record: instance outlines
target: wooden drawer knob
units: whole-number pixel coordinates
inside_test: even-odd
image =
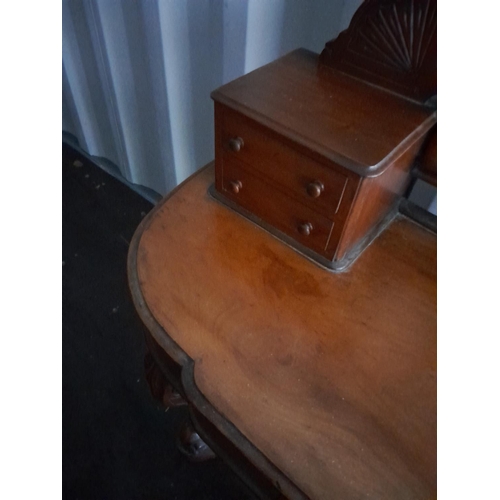
[[[234,152],[238,152],[243,148],[244,144],[243,138],[237,137],[229,140],[229,148]]]
[[[229,182],[230,189],[234,194],[238,194],[242,188],[242,182],[238,180],[234,180]]]
[[[324,186],[322,182],[316,180],[312,182],[307,185],[307,193],[313,198],[318,198],[324,190]]]
[[[299,225],[298,228],[299,233],[305,236],[309,236],[310,235],[313,228],[312,224],[310,222],[306,222]]]

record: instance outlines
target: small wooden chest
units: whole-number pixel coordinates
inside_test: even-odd
[[[301,49],[225,85],[212,93],[215,104],[215,158],[216,174],[214,196],[271,232],[299,251],[330,269],[341,270],[351,263],[396,213],[399,200],[408,185],[410,170],[427,134],[436,122],[436,113],[430,108],[321,64],[317,54]]]

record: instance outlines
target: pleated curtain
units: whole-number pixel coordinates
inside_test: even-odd
[[[214,157],[213,103],[210,98],[210,91],[301,46],[320,53],[325,42],[347,27],[351,18],[361,1],[333,0],[63,0],[63,131],[75,137],[82,149],[90,155],[104,158],[115,165],[126,180],[164,194]]]

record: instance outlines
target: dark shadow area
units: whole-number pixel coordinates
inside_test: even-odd
[[[63,387],[63,499],[106,499],[249,499],[253,497],[247,488],[220,459],[198,465],[188,462],[176,448],[176,434],[187,413],[187,408],[177,408],[166,411],[151,397],[144,375],[144,328],[134,309],[127,285],[126,264],[129,243],[136,228],[144,216],[153,207],[150,203],[67,146],[63,145],[62,181],[63,185]]]

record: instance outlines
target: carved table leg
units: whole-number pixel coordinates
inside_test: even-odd
[[[177,445],[178,449],[190,460],[194,462],[199,462],[208,460],[217,457],[211,449],[201,438],[194,428],[194,427],[189,417],[182,425],[178,436]]]
[[[163,404],[167,408],[187,405],[187,403],[184,399],[172,386],[166,379],[162,372],[155,362],[151,354],[148,351],[145,356],[144,362],[146,377],[152,396]]]
[[[152,396],[157,400],[161,401],[163,405],[167,408],[187,405],[186,401],[172,386],[167,380],[149,352],[147,352],[144,361],[146,377]],[[188,459],[194,462],[200,462],[215,458],[215,454],[205,442],[204,442],[196,431],[189,417],[182,425],[177,438],[177,447]]]

